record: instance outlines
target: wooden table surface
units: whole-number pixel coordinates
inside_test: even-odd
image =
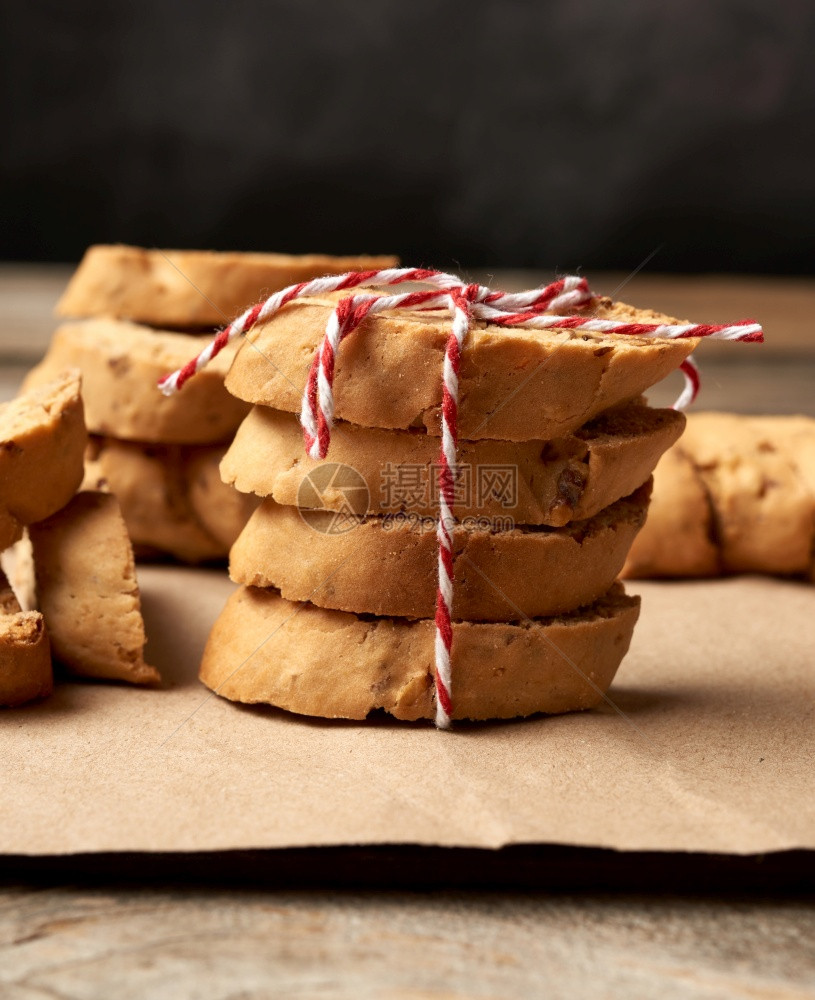
[[[189,885],[147,872],[139,885],[138,862],[129,861],[126,883],[108,863],[105,876],[89,879],[87,867],[0,864],[0,996],[3,1000],[171,998],[263,998],[267,997],[508,998],[792,998],[815,997],[815,910],[812,895],[796,893],[795,871],[787,868],[784,894],[763,879],[760,891],[741,873],[705,897],[706,875],[689,875],[686,890],[659,888],[634,895],[599,890],[581,880],[580,891],[568,891],[568,875],[530,891],[486,890],[437,889],[418,892],[347,888],[277,889],[273,880],[253,889],[217,880],[217,860],[209,858]],[[767,345],[720,345],[701,352],[704,380],[701,407],[742,411],[815,414],[815,282],[807,279],[668,277],[639,274],[618,291],[619,298],[685,318],[714,321],[755,317],[765,324]],[[54,324],[50,313],[70,268],[7,264],[0,268],[0,398],[12,395],[24,371],[44,351]],[[495,272],[495,286],[516,287],[541,283],[547,275]],[[592,287],[611,294],[626,275],[592,275]],[[680,383],[672,379],[649,394],[654,403],[670,403]],[[636,855],[624,859],[635,881],[640,862]],[[683,860],[664,855],[665,872]],[[446,865],[454,873],[459,862],[453,850]]]

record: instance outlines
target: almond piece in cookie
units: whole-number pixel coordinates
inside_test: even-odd
[[[143,651],[146,639],[132,549],[116,497],[98,492],[81,492],[61,511],[30,529],[34,557],[38,602],[48,625],[54,657],[72,673],[87,677],[151,684],[160,681],[158,672],[144,662]]]

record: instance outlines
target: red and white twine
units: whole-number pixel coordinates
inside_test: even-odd
[[[706,338],[752,342],[763,341],[762,326],[749,320],[730,325],[633,323],[558,313],[589,305],[594,298],[584,277],[568,276],[539,289],[515,293],[498,292],[477,284],[464,284],[455,276],[433,270],[410,268],[393,268],[320,278],[287,287],[249,309],[217,334],[210,344],[182,368],[160,380],[159,387],[166,396],[176,392],[234,339],[270,318],[291,300],[359,288],[391,286],[412,282],[431,287],[389,295],[364,291],[354,292],[339,300],[328,321],[325,334],[312,362],[303,395],[300,416],[307,453],[316,460],[327,457],[334,418],[333,382],[337,354],[342,342],[370,314],[399,309],[445,309],[451,316],[451,331],[446,344],[442,377],[441,442],[439,462],[438,567],[435,652],[436,724],[441,728],[449,727],[453,711],[452,702],[451,661],[453,637],[452,615],[454,580],[453,545],[455,481],[457,472],[458,380],[462,347],[473,320],[504,326],[669,339]],[[686,384],[674,407],[683,409],[695,400],[699,387],[699,370],[690,356],[680,365]]]

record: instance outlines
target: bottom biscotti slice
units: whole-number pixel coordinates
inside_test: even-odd
[[[119,501],[130,538],[141,554],[171,556],[183,562],[197,563],[225,558],[259,501],[256,497],[233,490],[220,480],[219,463],[225,451],[225,445],[204,446],[158,445],[121,441],[111,438],[93,437],[88,450],[83,488],[114,493]]]
[[[73,673],[88,677],[154,684],[160,680],[158,672],[144,662],[143,651],[146,640],[132,550],[116,498],[109,494],[82,491],[61,511],[30,529],[34,558],[38,603],[48,625],[54,656]]]
[[[405,517],[342,518],[338,513],[285,507],[267,499],[252,517],[230,553],[230,574],[235,582],[253,586],[278,588],[284,597],[338,610],[413,618],[431,618],[435,612],[438,577],[438,546],[435,520]],[[470,519],[457,523],[453,531],[454,593],[453,618],[466,621],[507,621],[560,613],[592,603],[608,591],[622,567],[634,537],[646,518],[651,481],[629,497],[613,504],[590,519],[558,528],[495,525],[487,519]]]
[[[435,715],[433,622],[363,616],[288,602],[275,591],[241,586],[230,599],[211,632],[203,657],[201,679],[211,690],[233,701],[268,704],[300,714],[331,718],[362,719],[379,708],[402,720],[432,719]],[[639,612],[639,598],[627,596],[617,583],[606,596],[587,609],[562,616],[517,624],[460,622],[453,625],[452,687],[454,719],[484,720],[593,708],[602,700],[628,647]]]
[[[15,595],[4,574],[0,570],[0,706],[13,707],[50,694],[53,687],[52,667],[49,643],[42,614],[34,611],[23,612]]]

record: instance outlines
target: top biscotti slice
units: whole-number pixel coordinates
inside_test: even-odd
[[[57,374],[38,387],[24,392],[14,400],[0,405],[0,549],[5,549],[19,538],[24,526],[48,517],[66,504],[77,490],[83,478],[83,458],[88,439],[84,421],[79,372],[72,370]]]
[[[158,391],[157,382],[163,376],[181,366],[209,342],[209,338],[153,329],[128,322],[106,319],[91,319],[61,325],[54,334],[46,356],[27,376],[23,386],[27,389],[40,385],[67,367],[79,368],[83,379],[86,424],[92,433],[128,440],[172,444],[208,444],[230,439],[247,411],[247,406],[224,390],[223,378],[235,349],[229,348],[220,355],[187,386],[182,394],[166,398]]]
[[[635,397],[679,366],[697,344],[696,340],[664,340],[586,333],[579,329],[553,331],[500,327],[475,323],[463,345],[459,378],[458,428],[460,439],[547,440],[568,434],[610,407]],[[425,428],[432,434],[439,434],[443,358],[450,327],[449,317],[419,312],[384,312],[370,315],[342,344],[337,355],[334,384],[335,417],[363,426],[396,429]],[[309,364],[321,341],[336,297],[294,300],[266,322],[253,327],[227,375],[227,389],[242,400],[291,412],[299,412]],[[644,323],[676,323],[674,319],[600,298],[582,315]]]
[[[354,270],[382,269],[396,265],[399,259],[391,256],[332,256],[313,254],[298,256],[274,253],[250,253],[146,249],[124,245],[95,245],[88,249],[57,306],[57,314],[66,317],[112,316],[158,326],[181,328],[206,328],[225,324],[251,305],[279,289],[311,278]]]
[[[650,408],[639,401],[621,406],[596,418],[573,433],[549,442],[465,441],[459,442],[455,508],[456,517],[512,517],[516,523],[558,526],[590,517],[645,483],[662,455],[681,435],[686,418],[675,410]],[[424,516],[437,516],[439,439],[420,431],[391,431],[343,423],[336,424],[327,460],[314,460],[305,453],[301,428],[295,415],[256,405],[243,422],[221,463],[222,479],[240,491],[274,499],[278,504],[329,510],[351,509],[355,515],[410,512]]]

